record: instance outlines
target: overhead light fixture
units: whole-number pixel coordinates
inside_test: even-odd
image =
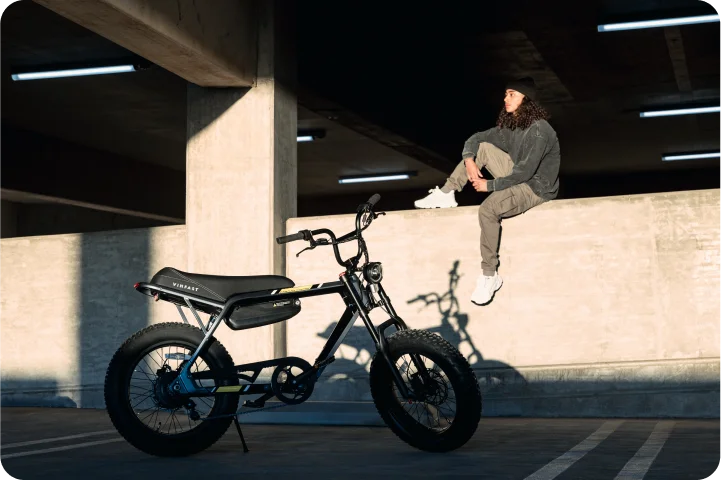
[[[317,139],[324,138],[326,133],[324,129],[306,129],[297,131],[297,142],[309,142],[313,141]]]
[[[663,155],[662,158],[663,161],[668,161],[689,160],[700,159],[721,158],[721,152],[708,152],[706,153],[699,153],[679,154]]]
[[[599,25],[598,29],[599,32],[619,31],[636,29],[653,28],[675,26],[715,22],[719,22],[719,15],[704,15],[702,16],[696,16],[675,18],[655,20],[640,21]]]
[[[667,110],[653,111],[640,112],[640,117],[644,118],[653,117],[667,116],[682,115],[697,114],[710,113],[717,113],[721,112],[721,106],[714,106],[710,107],[687,108]]]
[[[417,172],[404,172],[400,173],[395,173],[371,175],[359,176],[345,176],[339,178],[339,184],[347,184],[371,182],[406,180],[417,175]]]
[[[11,76],[14,81],[62,78],[67,77],[73,77],[97,75],[125,73],[137,71],[139,69],[134,65],[119,65],[115,66],[97,67],[86,68],[66,69],[42,71],[12,74]]]

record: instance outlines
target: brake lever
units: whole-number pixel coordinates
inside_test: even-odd
[[[311,246],[307,247],[296,254],[296,257],[298,257],[304,252],[308,250],[311,250],[315,248],[319,245],[328,245],[329,243],[328,239],[323,238],[316,240],[312,238],[310,239]]]

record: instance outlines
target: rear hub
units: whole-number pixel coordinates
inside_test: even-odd
[[[179,372],[171,370],[167,363],[156,372],[158,379],[154,382],[153,391],[153,398],[160,408],[174,409],[182,407],[185,403],[181,396],[172,390],[171,385],[173,381],[177,378]]]

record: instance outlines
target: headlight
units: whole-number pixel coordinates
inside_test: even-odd
[[[383,274],[382,267],[381,263],[377,262],[373,262],[366,265],[363,270],[363,275],[366,281],[373,284],[378,283],[382,280]]]

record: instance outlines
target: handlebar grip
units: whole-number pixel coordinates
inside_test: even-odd
[[[297,233],[285,236],[277,237],[276,240],[278,244],[283,244],[291,242],[298,240],[301,240],[305,238],[305,236],[303,232],[299,232]]]
[[[372,206],[374,206],[380,201],[381,197],[379,194],[374,194],[368,201],[368,203]]]

